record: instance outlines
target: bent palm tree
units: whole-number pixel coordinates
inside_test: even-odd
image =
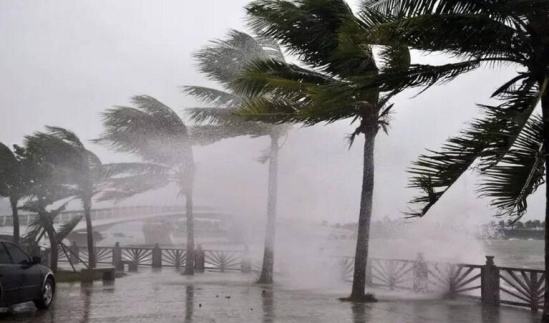
[[[93,198],[107,188],[109,170],[107,165],[103,165],[100,159],[92,152],[86,148],[75,133],[63,128],[47,126],[47,132],[38,132],[26,138],[27,146],[41,153],[44,157],[46,161],[54,165],[63,172],[63,180],[65,184],[74,186],[75,197],[79,198],[83,207],[86,224],[88,257],[88,264],[89,268],[96,268],[95,246],[93,236],[93,229],[91,213]]]
[[[25,210],[37,213],[38,217],[30,226],[31,229],[26,236],[27,240],[31,240],[36,242],[40,241],[45,234],[49,240],[50,248],[50,267],[53,271],[57,271],[58,251],[58,245],[75,226],[80,221],[79,217],[62,226],[58,231],[54,226],[54,220],[64,209],[67,203],[63,203],[60,207],[52,208],[53,205],[68,199],[75,194],[74,190],[63,182],[64,177],[63,171],[48,161],[41,148],[40,149],[31,141],[31,137],[26,137],[24,147],[15,146],[15,154],[22,160],[30,183],[24,204],[21,208]]]
[[[308,0],[290,1],[260,0],[248,5],[248,11],[252,27],[261,35],[274,38],[304,61],[310,68],[306,68],[273,60],[264,60],[253,63],[239,79],[233,83],[233,88],[247,98],[241,110],[241,115],[258,120],[272,122],[296,122],[311,125],[351,118],[359,124],[350,138],[352,143],[357,136],[364,136],[362,190],[361,195],[352,290],[349,299],[353,301],[372,301],[373,296],[365,294],[366,272],[370,226],[372,214],[374,181],[374,149],[375,139],[380,128],[387,129],[387,117],[393,106],[387,103],[394,93],[381,94],[380,88],[366,87],[379,72],[371,47],[357,36],[356,30],[367,31],[370,24],[368,20],[355,16],[349,6],[342,0]],[[400,45],[383,49],[381,65],[397,69],[407,69],[410,61],[408,49]]]
[[[410,172],[414,175],[410,185],[422,190],[423,194],[411,202],[419,204],[419,210],[410,212],[414,216],[423,216],[476,161],[488,179],[481,187],[482,194],[493,199],[493,205],[500,209],[500,214],[504,214],[517,220],[524,215],[527,205],[526,199],[541,183],[549,181],[549,159],[545,156],[549,142],[549,2],[540,0],[519,1],[507,0],[492,1],[448,0],[437,1],[431,0],[408,1],[404,0],[375,1],[366,1],[366,6],[399,19],[381,24],[368,36],[383,42],[403,42],[414,48],[431,52],[438,51],[451,54],[465,60],[461,64],[470,66],[467,70],[475,69],[483,62],[494,64],[513,64],[521,67],[517,75],[502,85],[492,96],[502,101],[498,106],[480,106],[485,112],[484,117],[474,120],[471,127],[449,141],[440,151],[421,156]],[[391,74],[382,81],[388,84],[416,85],[423,83],[429,76],[432,83],[439,75],[431,68],[431,76],[421,72],[414,75],[396,72]],[[545,266],[549,273],[549,190],[546,191]],[[543,320],[549,323],[549,289],[546,288]],[[536,107],[541,102],[541,119],[532,115]],[[453,69],[455,74],[460,74],[466,70]],[[549,286],[549,276],[545,276],[545,286]],[[542,139],[538,142],[532,142],[533,138]]]
[[[20,239],[20,229],[18,212],[19,202],[28,192],[29,182],[26,170],[24,168],[24,164],[21,159],[4,144],[0,142],[0,196],[8,198],[12,212],[13,226],[13,241],[18,244]]]
[[[193,217],[193,183],[195,168],[192,148],[188,129],[181,118],[170,108],[159,101],[149,96],[135,96],[132,101],[136,107],[117,106],[104,112],[104,122],[105,130],[98,142],[108,144],[116,150],[135,154],[141,157],[145,163],[126,164],[112,167],[113,171],[121,167],[131,166],[134,170],[130,170],[125,177],[118,177],[111,180],[117,190],[105,192],[103,199],[116,199],[125,198],[140,192],[165,186],[172,182],[178,185],[181,194],[185,196],[186,206],[186,218],[187,236],[185,274],[194,274],[194,240]]]
[[[269,136],[271,142],[269,152],[266,157],[269,162],[267,217],[263,262],[259,283],[271,284],[273,281],[274,253],[276,229],[276,216],[278,165],[279,139],[286,131],[285,127],[260,122],[248,121],[236,115],[237,109],[246,99],[231,91],[231,84],[244,70],[247,65],[257,60],[268,59],[274,59],[284,63],[284,57],[278,45],[274,41],[260,37],[253,37],[245,33],[233,30],[226,40],[220,40],[212,42],[211,46],[207,46],[196,54],[201,72],[224,88],[223,90],[196,86],[185,86],[184,91],[215,107],[187,109],[192,119],[199,123],[207,123],[213,126],[198,126],[192,128],[192,136],[195,141],[209,143],[222,139],[239,136],[249,136],[254,137]]]

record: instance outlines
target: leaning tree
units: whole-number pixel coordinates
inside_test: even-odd
[[[41,154],[45,161],[53,165],[61,175],[63,183],[68,186],[72,187],[74,193],[74,197],[80,200],[83,207],[86,224],[88,259],[88,268],[96,268],[96,263],[95,248],[91,215],[93,200],[96,196],[109,187],[109,183],[110,165],[104,165],[96,154],[87,149],[75,133],[64,128],[47,126],[45,132],[37,132],[26,138],[26,145]]]
[[[194,238],[193,203],[193,187],[195,166],[189,130],[181,118],[170,108],[154,98],[147,96],[135,96],[132,100],[135,107],[118,106],[107,110],[104,114],[104,134],[96,141],[109,145],[117,151],[135,154],[141,157],[143,163],[129,163],[113,166],[112,170],[123,175],[114,177],[110,182],[117,189],[105,191],[104,199],[120,199],[129,197],[141,192],[163,187],[174,182],[178,187],[181,195],[185,195],[186,209],[186,225],[187,233],[185,273],[190,275],[194,274]],[[129,170],[119,172],[119,166]]]
[[[63,178],[63,171],[48,161],[41,150],[34,143],[29,141],[30,137],[26,137],[24,146],[15,146],[15,153],[22,162],[30,183],[21,209],[34,213],[37,215],[29,225],[29,229],[25,236],[25,240],[30,243],[38,243],[44,237],[48,239],[50,248],[50,269],[55,272],[57,268],[59,246],[63,240],[75,227],[81,219],[79,218],[74,218],[63,225],[56,228],[54,222],[56,218],[65,208],[71,197],[75,192],[70,186],[65,184]]]
[[[297,55],[307,67],[270,60],[255,61],[233,84],[235,91],[248,98],[241,107],[240,114],[248,118],[275,123],[294,122],[309,125],[334,122],[340,120],[351,119],[358,124],[355,130],[350,136],[351,142],[359,136],[364,136],[362,188],[352,290],[349,299],[355,301],[374,301],[373,296],[365,294],[366,271],[370,225],[372,215],[374,180],[374,149],[375,139],[380,129],[386,130],[389,114],[393,106],[389,101],[395,92],[369,86],[382,68],[407,69],[410,62],[408,47],[387,45],[380,53],[381,59],[376,62],[371,47],[361,35],[367,32],[373,22],[367,17],[355,15],[349,6],[342,0],[308,0],[290,1],[260,0],[251,3],[247,8],[252,28],[260,35],[276,39],[292,53]]]
[[[374,9],[381,15],[397,18],[380,24],[367,36],[381,43],[398,42],[419,50],[445,53],[461,59],[461,62],[447,65],[455,76],[483,65],[510,65],[517,68],[517,74],[498,88],[491,96],[499,100],[498,105],[481,105],[484,115],[473,121],[470,127],[448,141],[440,151],[432,151],[420,157],[411,170],[412,175],[411,186],[419,189],[424,193],[411,201],[420,207],[410,212],[412,216],[424,216],[462,175],[473,166],[486,176],[481,185],[481,194],[492,199],[492,204],[499,209],[498,215],[506,215],[517,221],[526,213],[527,198],[540,185],[548,180],[546,150],[549,143],[549,92],[547,88],[549,80],[549,2],[544,0],[515,1],[511,0],[441,0],[420,0],[416,1],[398,0],[379,1],[371,0],[364,3],[366,9]],[[397,71],[388,74],[380,81],[387,85],[400,84],[404,86],[423,84],[431,85],[438,80],[440,69],[432,67],[414,74]],[[545,265],[549,272],[549,190],[546,190]],[[549,292],[546,287],[543,320],[549,323]],[[535,110],[541,101],[541,118],[536,115]],[[549,276],[545,276],[545,285],[549,287]]]
[[[185,86],[183,91],[210,105],[209,107],[192,108],[188,109],[192,119],[199,124],[208,124],[191,128],[193,141],[207,144],[222,139],[240,136],[249,136],[254,138],[264,136],[268,136],[270,140],[270,147],[268,152],[261,161],[269,161],[267,209],[267,217],[263,261],[259,283],[271,284],[273,280],[274,254],[276,226],[277,191],[279,140],[286,132],[286,126],[246,120],[236,114],[238,108],[247,98],[240,95],[232,90],[232,82],[236,80],[248,65],[257,60],[274,59],[284,64],[284,57],[277,43],[270,39],[262,37],[255,37],[240,31],[232,30],[226,39],[213,41],[210,45],[199,51],[195,56],[198,61],[200,71],[210,79],[216,82],[221,89],[198,86]]]

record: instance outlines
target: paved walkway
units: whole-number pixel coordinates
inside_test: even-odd
[[[473,323],[480,322],[484,323],[501,322],[509,323],[526,322],[537,322],[539,317],[525,310],[502,307],[498,309],[481,308],[476,302],[465,300],[441,301],[430,299],[415,299],[382,291],[376,292],[380,302],[373,304],[351,304],[338,301],[336,297],[345,296],[344,290],[330,291],[297,290],[284,286],[276,286],[272,289],[254,285],[249,275],[234,274],[208,273],[189,278],[169,269],[158,272],[145,271],[118,279],[114,285],[104,285],[97,281],[93,286],[83,287],[79,284],[59,284],[56,302],[53,308],[48,311],[36,311],[33,305],[27,304],[16,307],[13,313],[1,315],[0,320],[8,322],[55,322],[59,323],[90,322],[174,322],[197,323],[205,322],[236,323],[254,322],[271,323],[307,322],[326,323],[348,322],[353,323],[373,322],[402,323],[454,322]]]

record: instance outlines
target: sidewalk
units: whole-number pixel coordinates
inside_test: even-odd
[[[83,287],[78,283],[59,283],[55,307],[46,312],[37,312],[31,304],[18,306],[13,314],[4,314],[0,319],[7,322],[55,322],[59,323],[86,322],[162,322],[211,323],[278,322],[282,323],[299,322],[332,323],[340,322],[405,323],[447,322],[480,323],[500,322],[505,323],[538,322],[539,317],[526,310],[503,307],[491,309],[481,307],[477,302],[466,300],[456,300],[414,299],[409,296],[379,291],[375,292],[380,302],[373,304],[354,304],[339,302],[337,298],[343,296],[342,292],[301,290],[293,290],[285,286],[276,286],[272,289],[254,285],[252,275],[211,273],[186,278],[170,268],[157,272],[146,270],[116,280],[115,285],[105,285],[96,281],[93,286]]]

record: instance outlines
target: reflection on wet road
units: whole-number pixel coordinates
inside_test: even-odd
[[[525,310],[505,308],[483,308],[475,302],[465,300],[439,301],[431,299],[414,299],[402,300],[402,296],[382,291],[377,292],[380,302],[373,304],[353,304],[340,302],[337,298],[343,295],[345,290],[328,291],[294,290],[286,286],[276,285],[272,288],[253,285],[253,277],[239,274],[223,274],[209,273],[187,278],[167,268],[159,272],[143,271],[117,280],[114,285],[103,285],[100,281],[84,287],[79,284],[59,284],[56,302],[50,311],[36,311],[32,304],[25,304],[14,309],[14,313],[1,315],[0,320],[7,322],[71,323],[78,322],[162,322],[209,323],[213,322],[228,323],[254,322],[273,323],[306,322],[331,323],[338,322],[361,323],[372,322],[403,323],[446,322],[485,323],[500,322],[504,323],[527,322],[536,322],[538,317]]]

